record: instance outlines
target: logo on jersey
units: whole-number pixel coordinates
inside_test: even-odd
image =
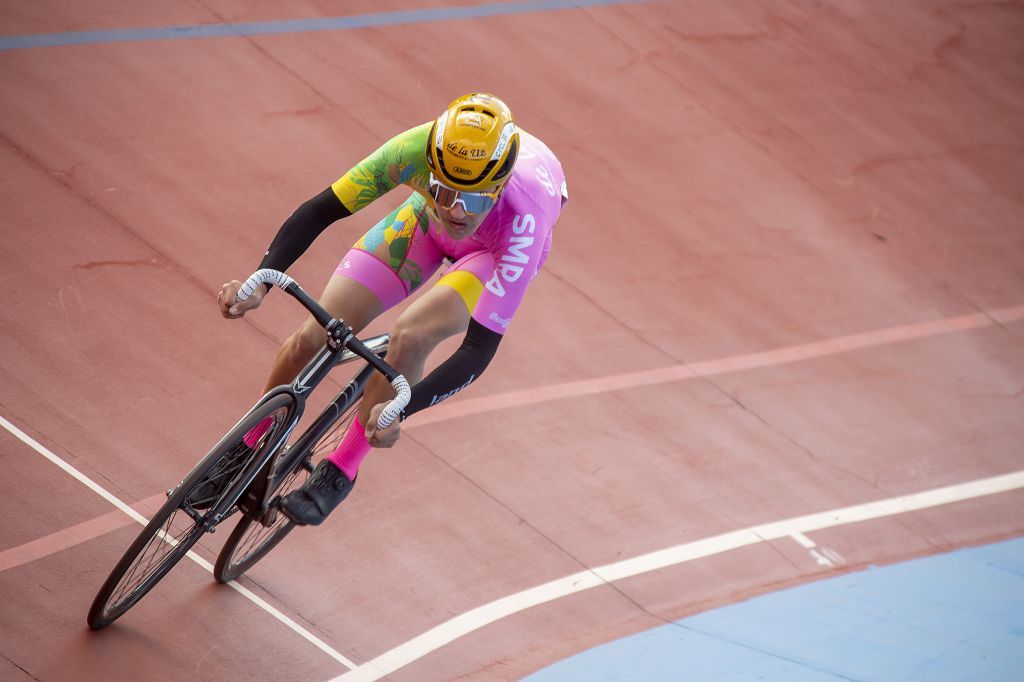
[[[504,283],[515,283],[523,274],[530,258],[524,250],[533,245],[535,239],[532,235],[535,228],[535,217],[531,214],[515,216],[512,225],[513,236],[509,239],[508,247],[495,267],[495,271],[491,279],[485,284],[485,288],[501,298],[505,295]]]
[[[542,164],[537,166],[535,171],[539,182],[545,189],[549,196],[555,196],[556,192],[551,175],[546,163],[542,161]]]
[[[495,322],[500,325],[503,329],[507,329],[510,322],[510,318],[503,318],[499,316],[494,312],[490,312],[489,319]]]

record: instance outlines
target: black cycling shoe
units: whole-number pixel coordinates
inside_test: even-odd
[[[348,496],[354,485],[354,480],[350,480],[338,466],[325,459],[319,463],[310,477],[302,487],[285,496],[281,502],[281,510],[290,520],[299,525],[320,525],[333,510]]]

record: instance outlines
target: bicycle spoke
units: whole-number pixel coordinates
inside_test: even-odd
[[[250,555],[255,550],[262,545],[265,540],[274,533],[281,524],[287,521],[283,515],[279,514],[274,524],[268,527],[256,522],[250,526],[250,532],[243,541],[239,544],[238,553],[238,561],[242,561]]]
[[[219,494],[230,487],[240,476],[248,459],[249,454],[263,445],[261,440],[254,449],[240,443],[206,476],[202,484],[194,491],[190,495],[186,502],[194,508],[211,506]],[[199,497],[195,497],[198,493]]]
[[[249,461],[269,443],[272,436],[276,436],[288,413],[287,408],[281,408],[269,416],[273,421],[255,443],[248,445],[243,441],[233,446],[222,460],[205,476],[203,481],[187,498],[186,503],[194,509],[204,510],[214,505],[220,496],[240,479]]]
[[[282,513],[278,512],[276,518],[270,526],[265,526],[261,523],[253,523],[248,534],[240,543],[236,551],[237,557],[237,562],[242,562],[256,550],[261,547],[266,540],[276,533],[281,526],[288,521]],[[301,469],[297,469],[284,481],[279,490],[279,498],[300,487],[304,481],[308,477],[308,473]]]
[[[267,484],[271,498],[267,503],[263,516],[242,518],[219,555],[215,567],[215,576],[219,582],[228,582],[239,577],[264,557],[293,529],[294,525],[276,508],[282,498],[301,486],[309,476],[311,459],[320,459],[334,450],[351,424],[357,406],[351,403],[345,411],[332,418],[332,422],[313,444],[304,447],[302,452],[290,452],[289,448],[304,441],[300,438],[275,456],[267,475]]]
[[[119,604],[122,596],[130,595],[149,573],[153,561],[156,557],[156,553],[150,554],[150,547],[154,547],[154,541],[164,534],[162,530],[151,538],[119,586],[121,589],[115,592],[114,598],[112,600],[112,606]],[[141,572],[141,577],[137,580],[133,580],[143,563],[145,561],[145,566]],[[169,528],[175,514],[172,514],[166,523],[164,528]]]
[[[96,596],[90,609],[88,620],[91,628],[101,630],[126,612],[157,584],[172,567],[216,525],[211,510],[218,506],[229,507],[221,510],[216,518],[217,524],[239,510],[238,504],[227,505],[226,495],[242,480],[255,458],[270,455],[265,451],[273,443],[278,442],[285,424],[295,406],[294,399],[287,395],[278,395],[270,398],[242,422],[182,480],[177,487],[168,492],[168,501],[158,510],[122,557]],[[244,441],[266,419],[267,425],[250,447]]]
[[[318,440],[316,444],[311,450],[312,456],[318,456],[332,452],[336,448],[344,434],[352,423],[352,417],[355,410],[355,406],[349,408],[335,424]]]
[[[111,610],[115,609],[126,599],[130,598],[138,588],[148,580],[162,565],[167,557],[174,552],[185,538],[198,530],[198,524],[182,511],[178,510],[170,515],[160,530],[155,533],[140,553],[131,567],[119,583],[111,597],[108,605]],[[180,513],[189,518],[190,523],[174,534],[172,530]]]

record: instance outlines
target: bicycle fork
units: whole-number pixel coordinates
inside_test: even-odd
[[[324,409],[296,442],[288,446],[271,462],[262,464],[257,476],[246,490],[238,504],[243,513],[266,526],[272,525],[276,517],[276,492],[285,478],[300,466],[312,471],[311,459],[314,449],[325,435],[334,427],[337,421],[361,396],[366,384],[376,370],[368,366],[361,369]]]

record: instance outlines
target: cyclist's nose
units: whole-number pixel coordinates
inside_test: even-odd
[[[450,217],[455,220],[460,222],[464,220],[467,216],[465,211],[461,204],[457,204],[448,211]]]

